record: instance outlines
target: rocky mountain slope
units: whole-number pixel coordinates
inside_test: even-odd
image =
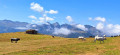
[[[79,36],[83,36],[87,37],[92,36],[99,34],[101,34],[101,32],[94,27],[90,25],[84,25],[86,29],[87,28],[89,30],[85,31],[81,29],[76,27],[75,25],[65,24],[60,25],[58,22],[52,24],[48,22],[47,24],[38,25],[36,24],[30,24],[25,22],[21,22],[8,20],[0,20],[0,33],[16,32],[20,32],[23,31],[30,29],[36,29],[39,33],[51,35],[60,36],[70,38],[77,38]],[[64,30],[68,29],[66,30],[70,32],[71,33],[64,34],[65,33],[67,32]],[[55,35],[55,30],[58,31],[57,35],[56,33]],[[63,32],[63,34],[62,33],[58,33],[61,32]],[[63,30],[61,30],[62,27]]]

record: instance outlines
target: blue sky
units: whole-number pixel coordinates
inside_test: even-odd
[[[106,20],[106,23],[119,24],[120,18],[120,0],[58,0],[60,1],[56,0],[0,0],[0,20],[8,19],[9,20],[18,21],[27,22],[31,23],[33,19],[29,18],[30,15],[33,15],[38,18],[42,16],[42,14],[40,14],[40,12],[35,11],[30,8],[32,6],[29,4],[33,3],[33,2],[38,4],[44,8],[44,10],[48,11],[50,10],[54,10],[59,12],[56,14],[47,14],[48,17],[54,18],[54,20],[53,21],[49,21],[49,22],[54,23],[54,22],[58,22],[62,24],[63,23],[71,23],[66,20],[67,15],[68,17],[69,15],[72,19],[74,23],[77,23],[85,25],[87,24],[91,25],[95,25],[95,21],[90,21],[89,18],[91,17],[93,20],[95,17],[99,17],[103,18],[103,16]]]

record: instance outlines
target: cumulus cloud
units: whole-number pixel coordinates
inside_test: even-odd
[[[96,21],[105,22],[106,20],[106,18],[102,17],[94,17],[96,18],[89,17],[88,20],[92,20]]]
[[[67,35],[71,33],[72,33],[72,31],[66,28],[62,28],[58,29],[60,28],[55,28],[53,34],[57,34],[56,35],[60,34]]]
[[[106,26],[102,28],[104,29],[99,30],[101,31],[107,35],[111,36],[112,35],[120,35],[120,25],[118,24],[112,25],[114,24],[106,24],[108,25],[102,24]]]
[[[107,20],[103,17],[96,17],[95,20],[105,22]]]
[[[76,26],[76,27],[82,30],[87,31],[88,29],[83,25],[79,24],[77,25]]]
[[[97,17],[94,19],[100,21],[96,26],[96,29],[100,30],[100,31],[104,33],[102,34],[105,34],[109,36],[114,35],[120,35],[120,25],[118,24],[112,24],[106,23],[108,24],[105,23],[106,19],[105,18]]]
[[[104,28],[104,24],[102,23],[98,23],[96,27],[96,29],[101,30]]]
[[[29,18],[36,19],[38,18],[32,15],[30,15]]]
[[[37,24],[41,23],[39,24],[43,24],[44,22],[44,24],[49,21],[53,21],[54,19],[50,17],[46,16],[44,17],[39,17],[38,19],[36,18],[37,19],[33,18],[32,22]]]
[[[108,24],[107,27],[109,29],[113,28],[113,24]]]
[[[42,6],[41,6],[37,3],[32,2],[30,5],[32,6],[30,8],[35,11],[39,12],[43,12],[39,14],[43,15],[42,16],[38,18],[32,15],[28,17],[33,19],[32,22],[33,23],[39,24],[43,24],[44,22],[44,24],[49,21],[53,21],[55,19],[46,15],[49,13],[50,14],[57,14],[59,12],[54,10],[46,11],[44,10]]]
[[[39,22],[37,23],[44,23],[45,22],[45,18],[41,17],[39,17]]]
[[[39,17],[39,19],[40,21],[38,22],[45,23],[49,21],[53,21],[55,19],[50,17],[49,17],[45,15],[42,16],[44,17]]]
[[[32,6],[30,8],[35,11],[39,12],[43,12],[44,10],[42,6],[41,6],[37,3],[32,2],[30,5]]]
[[[45,11],[45,13],[53,14],[57,14],[58,12],[59,11],[51,10],[49,11]]]
[[[66,18],[68,21],[69,22],[73,22],[73,20],[71,16],[67,16]]]
[[[117,25],[110,25],[109,23],[108,27],[109,25],[109,30],[112,31],[108,33],[116,34],[116,35],[120,34],[120,25],[116,24]]]
[[[50,17],[46,17],[46,21],[53,21],[54,19]]]

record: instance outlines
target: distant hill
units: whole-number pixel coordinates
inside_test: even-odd
[[[84,31],[78,28],[77,28],[73,25],[67,24],[63,24],[61,25],[57,22],[52,24],[51,23],[39,25],[35,28],[31,28],[34,29],[38,29],[39,33],[52,35],[64,37],[69,38],[77,38],[79,36],[83,36],[87,37],[92,36],[99,34],[102,34],[102,32],[101,32],[94,27],[89,25],[85,25],[85,26],[88,30],[89,31]],[[74,32],[67,35],[59,34],[53,34],[55,28],[59,28],[57,29],[62,28],[66,28],[72,31]],[[58,29],[58,31],[59,31],[59,30]],[[64,31],[63,30],[63,32],[64,32]]]
[[[13,28],[16,27],[24,27],[29,23],[23,22],[16,21],[6,20],[0,20],[0,26],[9,27]]]
[[[0,20],[0,33],[4,33],[13,32],[17,32],[22,31],[24,30],[15,29],[15,27],[24,27],[29,23],[23,22],[14,21],[8,20]]]
[[[89,30],[85,31],[81,30],[82,29],[77,28],[73,25],[67,24],[63,24],[61,25],[57,22],[52,24],[48,22],[47,23],[47,24],[38,25],[36,24],[31,24],[24,22],[15,21],[7,20],[0,20],[0,33],[16,32],[24,31],[30,29],[34,29],[38,30],[39,33],[51,35],[60,36],[68,38],[77,38],[79,36],[83,36],[87,37],[92,36],[99,34],[101,34],[101,32],[94,27],[90,25],[85,25],[85,27]],[[73,32],[67,35],[61,34],[53,34],[56,28],[58,28],[56,29],[65,28],[71,31],[73,31]]]

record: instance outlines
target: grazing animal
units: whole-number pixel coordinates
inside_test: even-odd
[[[85,41],[85,38],[83,36],[79,36],[78,39],[79,41],[81,39]]]
[[[99,35],[95,36],[95,38],[94,42],[96,42],[96,40],[100,41],[100,44],[102,40],[104,44],[104,40],[106,40],[106,38],[104,37],[99,37],[97,36]]]
[[[51,37],[56,38],[54,36]]]
[[[19,42],[20,38],[11,38],[11,42],[12,44],[14,40],[15,42],[16,44],[18,40]]]

